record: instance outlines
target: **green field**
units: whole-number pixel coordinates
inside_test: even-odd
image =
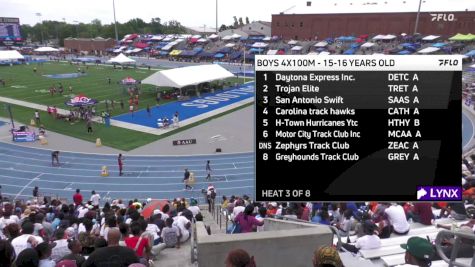
[[[0,86],[0,96],[7,97],[39,104],[54,106],[64,109],[70,109],[63,103],[78,93],[82,93],[99,101],[96,110],[97,114],[106,108],[105,100],[113,100],[115,104],[111,114],[113,116],[128,112],[128,96],[124,94],[124,87],[118,83],[124,78],[129,76],[138,80],[142,80],[158,70],[136,69],[132,68],[123,70],[101,65],[88,65],[87,70],[82,64],[79,68],[86,70],[87,75],[79,78],[61,79],[52,79],[41,75],[74,73],[78,71],[77,65],[72,65],[68,63],[52,62],[41,64],[4,66],[0,66],[0,78],[6,81],[6,87]],[[80,121],[72,123],[54,119],[45,112],[41,112],[41,122],[45,127],[47,131],[52,131],[91,142],[95,142],[97,138],[101,138],[103,145],[126,151],[134,149],[165,137],[198,125],[212,119],[236,111],[240,107],[196,123],[178,129],[161,136],[154,135],[116,127],[106,127],[102,124],[94,123],[94,133],[88,135],[85,121]],[[152,106],[156,104],[156,88],[151,85],[141,85],[141,91],[139,109],[145,108],[148,104]],[[34,110],[30,108],[12,105],[13,119],[28,126],[34,115]],[[64,86],[63,96],[57,93],[52,97],[48,89],[52,86],[58,87],[60,82]],[[8,118],[9,116],[4,103],[0,103],[0,116]],[[231,83],[242,82],[242,79],[232,78],[225,80]],[[122,111],[119,104],[122,99],[125,106]],[[73,88],[73,93],[68,92],[70,84]],[[112,81],[109,86],[108,82],[109,76]],[[32,69],[37,68],[36,75]],[[160,90],[170,90],[170,88],[163,88]],[[160,104],[167,103],[163,99]]]

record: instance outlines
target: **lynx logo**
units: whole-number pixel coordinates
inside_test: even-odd
[[[451,186],[419,186],[417,192],[417,200],[424,201],[444,200],[448,200],[455,201],[462,200],[462,191],[461,187]]]
[[[431,21],[455,21],[455,15],[451,13],[452,14],[440,13],[433,13],[435,14],[430,14],[432,18]]]

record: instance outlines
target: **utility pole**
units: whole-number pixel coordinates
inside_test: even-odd
[[[414,36],[417,32],[418,33],[419,20],[421,7],[422,1],[423,0],[419,0],[419,5],[416,18],[415,26],[414,31]]]
[[[38,16],[40,21],[40,25],[41,39],[41,44],[44,45],[43,27],[42,21],[41,16],[42,18],[42,14],[40,13],[36,13],[36,16]]]
[[[218,0],[216,0],[216,34],[218,34]]]
[[[113,10],[114,20],[115,36],[116,42],[118,42],[118,36],[117,23],[116,19],[115,6],[115,0],[113,0]]]

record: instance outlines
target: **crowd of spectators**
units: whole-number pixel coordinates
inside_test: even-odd
[[[128,266],[134,263],[140,263],[149,267],[151,262],[160,258],[160,252],[165,249],[179,249],[181,244],[189,242],[191,234],[191,222],[202,217],[196,200],[191,199],[189,204],[185,199],[175,199],[166,203],[161,207],[153,207],[150,216],[144,217],[143,212],[151,200],[142,203],[137,200],[132,200],[126,203],[119,199],[107,202],[100,208],[100,195],[92,191],[89,200],[85,201],[81,192],[78,188],[72,198],[72,204],[62,203],[56,199],[49,202],[46,197],[42,202],[37,196],[24,204],[4,202],[0,210],[0,249],[1,261],[0,266],[32,267],[67,266]]]

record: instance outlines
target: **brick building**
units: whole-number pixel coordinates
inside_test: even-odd
[[[116,40],[109,38],[105,39],[100,37],[94,38],[68,38],[64,39],[64,47],[66,51],[78,52],[82,51],[91,54],[100,54],[104,53],[107,49],[112,48],[116,45]]]

